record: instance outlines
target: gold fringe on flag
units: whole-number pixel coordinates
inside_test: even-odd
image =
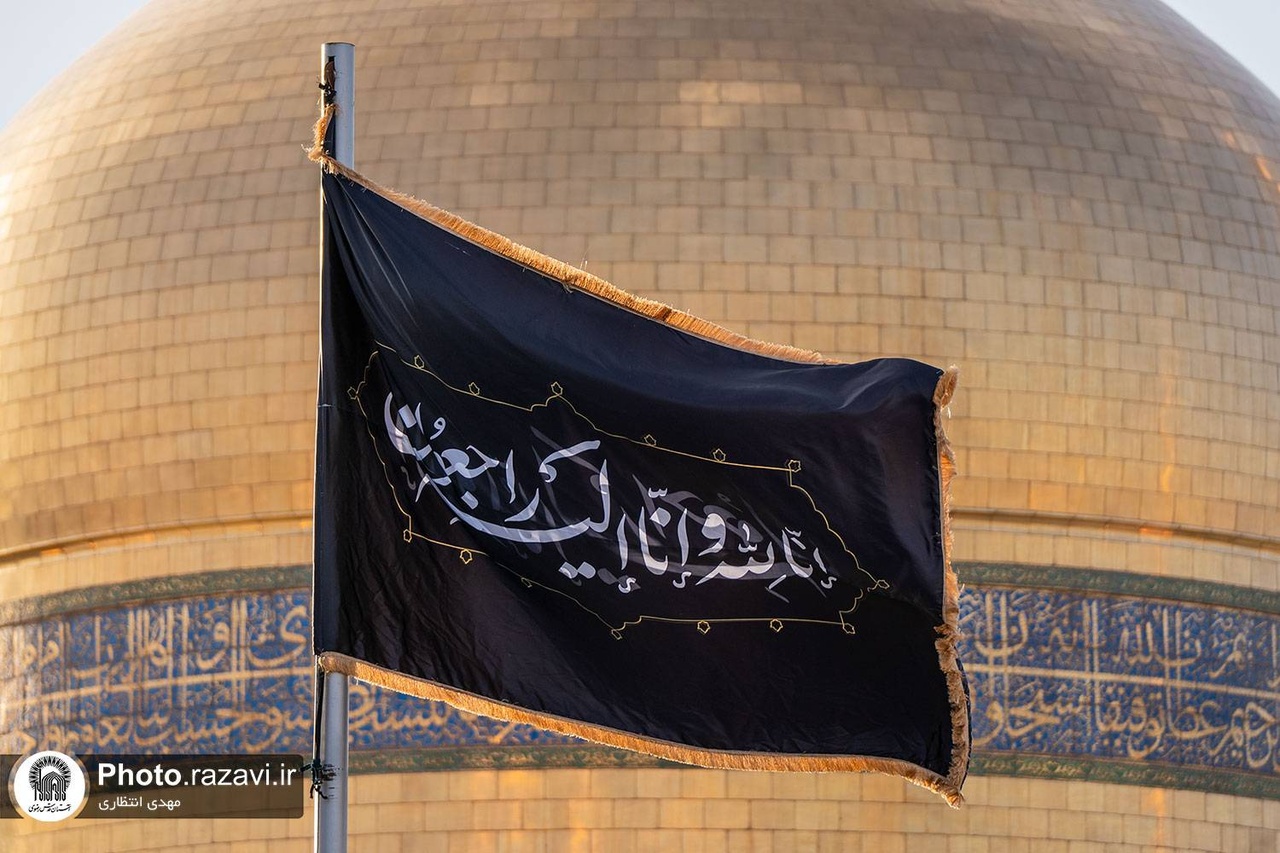
[[[944,622],[935,628],[938,638],[935,643],[941,669],[946,679],[952,726],[952,756],[946,781],[956,793],[956,799],[947,801],[956,807],[963,801],[958,791],[967,775],[970,749],[970,707],[959,663],[957,645],[962,636],[959,630],[959,585],[952,563],[953,535],[951,525],[951,483],[957,471],[953,449],[945,432],[943,421],[957,385],[959,370],[954,364],[946,369],[938,381],[933,398],[940,490],[944,567],[943,612]]]
[[[936,628],[939,663],[946,680],[952,725],[952,757],[946,777],[907,761],[877,757],[755,753],[702,749],[530,710],[387,669],[339,653],[325,652],[318,657],[322,670],[341,673],[405,694],[446,703],[467,712],[532,726],[678,762],[717,769],[874,772],[898,776],[940,795],[954,808],[964,803],[960,788],[967,773],[969,752],[969,706],[957,657],[959,588],[951,562],[950,484],[955,472],[954,456],[942,426],[942,415],[955,389],[959,371],[953,366],[943,372],[934,394],[945,568],[943,609],[944,623]],[[666,325],[733,348],[773,358],[801,363],[839,363],[809,350],[751,339],[666,304],[635,296],[591,274],[522,245],[412,196],[382,186],[331,158],[323,143],[336,106],[326,105],[316,125],[308,158],[332,174],[339,174],[399,206],[490,251],[579,290]]]
[[[771,771],[876,772],[897,776],[942,795],[954,808],[964,801],[957,787],[938,774],[903,760],[876,757],[757,753],[702,749],[530,710],[387,669],[336,652],[325,652],[318,657],[322,670],[344,674],[368,683],[420,698],[443,702],[469,713],[504,721],[525,724],[609,746],[630,750],[681,763],[715,769]]]

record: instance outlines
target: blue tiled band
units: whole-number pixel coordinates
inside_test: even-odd
[[[970,564],[957,567],[966,585],[961,601],[962,652],[973,693],[974,772],[1112,781],[1280,798],[1280,599],[1239,587],[1090,570]],[[4,604],[0,613],[0,744],[0,752],[24,752],[37,747],[86,752],[310,751],[311,674],[308,572],[303,566],[210,573],[80,590]],[[652,765],[657,762],[538,730],[459,713],[450,708],[358,684],[351,691],[352,768],[366,772],[471,767]]]

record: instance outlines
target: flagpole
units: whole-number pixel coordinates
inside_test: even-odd
[[[314,853],[347,853],[349,743],[348,738],[348,677],[343,673],[317,672],[317,713],[316,754],[313,758],[324,768],[317,790],[313,846]],[[332,103],[337,109],[329,125],[324,143],[325,151],[341,164],[354,169],[354,45],[347,43],[324,43],[322,47],[322,110]],[[327,247],[326,225],[321,217],[321,247]],[[327,262],[322,248],[321,267]]]

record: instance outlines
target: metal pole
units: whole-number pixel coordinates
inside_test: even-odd
[[[335,160],[349,168],[355,169],[354,102],[354,45],[347,43],[325,43],[322,47],[322,78],[325,95],[325,104],[334,103],[337,109],[326,140],[326,146]]]
[[[332,771],[332,778],[320,785],[321,796],[315,798],[315,817],[313,849],[316,853],[347,853],[349,743],[348,738],[348,678],[345,674],[327,672],[323,674],[322,700],[317,709],[320,713],[319,760]],[[323,105],[336,104],[336,111],[325,140],[326,150],[342,165],[354,169],[354,46],[348,43],[324,43],[322,47],[322,77]],[[321,246],[328,245],[322,216]]]
[[[327,671],[323,676],[324,684],[321,714],[320,759],[332,772],[333,776],[319,787],[321,795],[315,798],[315,826],[313,850],[317,853],[347,853],[348,763],[348,720],[347,716],[348,688],[347,675]]]

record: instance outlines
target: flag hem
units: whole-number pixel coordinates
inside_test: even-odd
[[[959,369],[953,365],[947,368],[939,379],[933,396],[935,433],[938,458],[941,527],[944,569],[943,608],[943,624],[935,628],[938,638],[935,642],[941,670],[946,680],[952,727],[952,754],[946,782],[958,793],[967,775],[970,758],[970,707],[957,647],[962,635],[959,629],[959,584],[952,562],[953,536],[951,524],[951,483],[957,471],[953,450],[942,423],[958,381]]]
[[[877,772],[900,777],[940,795],[954,808],[964,802],[960,791],[941,775],[905,760],[867,756],[760,753],[705,749],[658,739],[515,706],[435,682],[410,676],[336,652],[322,652],[318,661],[324,671],[344,674],[368,683],[420,698],[444,702],[463,711],[504,721],[525,724],[606,745],[648,754],[660,758],[707,768],[768,771]]]

